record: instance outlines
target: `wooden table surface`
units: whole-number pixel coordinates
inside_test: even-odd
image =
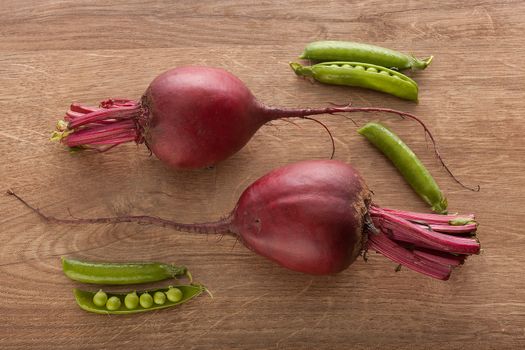
[[[395,264],[375,253],[338,275],[319,277],[290,272],[252,253],[233,239],[184,234],[168,229],[134,224],[77,226],[48,225],[11,197],[0,194],[0,348],[93,349],[208,349],[350,349],[508,349],[525,347],[525,240],[523,211],[525,176],[525,67],[525,1],[308,1],[302,2],[242,1],[54,1],[2,0],[0,15],[0,189],[12,188],[46,212],[62,217],[111,215],[148,214],[190,222],[216,219],[230,211],[242,191],[255,179],[275,167],[299,160],[328,158],[332,147],[326,133],[315,122],[297,121],[296,126],[282,121],[263,127],[239,153],[210,170],[170,172],[142,146],[126,145],[102,155],[70,154],[59,145],[48,142],[50,131],[72,101],[92,104],[109,97],[139,98],[154,76],[171,67],[190,64],[224,67],[242,79],[263,103],[284,106],[322,106],[330,102],[396,108],[418,114],[434,132],[444,158],[456,175],[468,184],[482,186],[479,194],[462,189],[440,168],[416,123],[385,115],[352,115],[358,124],[377,119],[392,127],[421,157],[448,196],[451,211],[477,213],[483,253],[472,258],[445,283],[405,270],[394,273]],[[61,271],[60,255],[108,261],[147,260],[172,261],[189,266],[196,279],[213,290],[214,298],[202,297],[179,308],[126,317],[92,315],[77,308],[71,290],[80,285],[67,279]],[[287,66],[308,42],[320,39],[346,39],[372,43],[420,55],[436,55],[428,70],[412,74],[421,86],[418,105],[371,91],[314,84],[297,78]],[[320,116],[333,133],[336,144],[335,158],[353,163],[365,176],[375,195],[375,201],[385,206],[422,211],[428,210],[386,159],[357,134],[354,124],[341,116]]]

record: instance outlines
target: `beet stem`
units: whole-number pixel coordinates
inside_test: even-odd
[[[441,251],[462,254],[478,254],[480,250],[480,244],[475,238],[460,237],[437,232],[424,228],[405,219],[386,212],[377,207],[371,207],[370,212],[376,226],[381,230],[391,235],[393,239],[404,241],[411,243],[416,243],[421,242],[423,246]]]
[[[59,141],[71,148],[80,147],[85,148],[89,148],[104,152],[122,143],[135,141],[137,143],[143,142],[142,127],[142,117],[143,111],[139,102],[131,100],[121,99],[110,99],[101,102],[100,107],[85,106],[74,103],[70,106],[70,110],[66,114],[63,120],[58,122],[57,129],[53,134],[51,139]]]
[[[442,233],[445,233],[453,235],[473,235],[477,229],[477,224],[473,223],[459,226],[431,224],[427,226],[421,225],[420,226],[425,228],[429,228],[434,231]]]
[[[448,279],[452,271],[451,267],[431,260],[419,257],[412,252],[390,239],[385,234],[382,233],[378,234],[370,235],[367,243],[369,249],[372,249],[378,252],[392,260],[415,271],[437,279],[444,280]]]
[[[460,215],[455,215],[447,214],[449,215],[420,213],[400,210],[388,208],[381,208],[381,210],[390,213],[394,215],[408,220],[414,222],[425,222],[430,225],[435,224],[444,224],[448,225],[452,221],[456,221],[460,219],[464,219],[465,223],[471,222],[475,222],[475,218],[474,214]]]
[[[465,259],[463,255],[454,255],[449,253],[445,253],[422,249],[416,249],[412,252],[417,256],[426,258],[427,260],[431,260],[444,265],[448,265],[454,267],[463,264]]]
[[[454,236],[454,234],[475,234],[477,226],[473,215],[464,216],[452,215],[425,214],[382,208],[372,204],[369,209],[369,214],[380,233],[375,233],[368,231],[368,239],[367,248],[375,250],[393,261],[423,274],[440,279],[448,279],[452,268],[462,265],[467,255],[480,253],[480,244],[476,238]]]

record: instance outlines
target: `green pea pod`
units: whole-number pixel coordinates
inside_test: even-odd
[[[364,136],[382,152],[392,162],[412,188],[416,191],[425,202],[431,206],[432,210],[443,215],[447,213],[447,200],[434,179],[428,170],[410,148],[394,133],[383,125],[376,123],[368,123],[357,131]]]
[[[62,266],[64,272],[70,279],[84,283],[117,285],[146,283],[159,281],[180,276],[186,276],[191,280],[191,275],[186,267],[156,262],[109,263],[101,262],[93,262],[83,261],[62,257]]]
[[[186,302],[201,294],[206,288],[201,285],[179,285],[175,287],[157,289],[147,292],[139,292],[140,296],[147,293],[154,294],[158,292],[166,293],[171,289],[178,289],[182,294],[182,298],[177,301],[165,300],[164,304],[157,304],[152,302],[146,304],[135,302],[131,304],[125,302],[126,296],[137,292],[125,293],[116,293],[106,292],[108,299],[113,303],[100,306],[94,304],[93,299],[96,292],[74,289],[74,294],[77,304],[85,311],[101,314],[115,314],[117,315],[132,314],[162,309],[172,307]]]
[[[386,93],[408,100],[417,101],[418,97],[418,86],[416,82],[408,77],[399,72],[375,65],[355,62],[328,62],[320,63],[310,66],[302,66],[301,64],[293,62],[289,64],[297,75],[311,77],[320,82],[327,84],[362,87]]]
[[[433,56],[422,59],[393,50],[374,45],[345,41],[318,41],[308,44],[300,58],[313,60],[318,62],[337,61],[349,61],[369,63],[385,67],[399,70],[410,69],[424,69],[431,63]]]

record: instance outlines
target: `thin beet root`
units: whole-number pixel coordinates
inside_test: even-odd
[[[234,210],[225,218],[212,223],[186,224],[151,216],[129,216],[86,219],[61,219],[43,214],[12,191],[7,191],[48,222],[58,224],[78,224],[134,222],[164,226],[187,232],[198,233],[230,234],[236,237],[249,249],[292,270],[318,275],[336,273],[345,269],[364,251],[372,249],[413,270],[435,278],[447,280],[453,267],[460,265],[466,256],[480,253],[480,244],[475,237],[451,235],[433,230],[431,224],[443,227],[464,225],[463,234],[475,235],[477,227],[472,216],[435,215],[406,212],[383,208],[372,204],[371,193],[358,172],[349,165],[338,161],[327,160],[323,161],[304,161],[275,169],[252,184],[242,194]]]
[[[99,218],[85,218],[63,219],[43,214],[39,209],[30,205],[13,191],[9,189],[6,193],[15,197],[27,207],[31,209],[45,221],[54,224],[114,224],[130,222],[141,224],[149,224],[164,227],[169,227],[179,231],[191,233],[199,233],[224,234],[228,233],[233,234],[229,230],[231,223],[231,218],[229,217],[215,222],[195,224],[184,224],[152,216],[146,216],[142,215],[138,216],[101,217]]]
[[[335,105],[323,108],[288,108],[268,107],[258,101],[242,81],[225,70],[209,67],[187,66],[170,70],[155,78],[139,101],[124,99],[109,99],[102,102],[99,108],[72,104],[64,119],[58,123],[57,128],[52,138],[61,142],[74,150],[85,149],[92,149],[104,152],[126,142],[145,143],[149,150],[168,166],[175,169],[205,168],[213,165],[229,157],[241,149],[261,126],[273,120],[285,118],[296,118],[313,119],[308,117],[315,115],[363,112],[364,113],[388,113],[415,120],[421,125],[432,142],[436,156],[449,174],[460,184],[445,164],[438,150],[433,136],[425,125],[419,118],[412,114],[388,108],[340,106]]]

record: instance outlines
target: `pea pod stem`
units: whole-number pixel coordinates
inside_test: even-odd
[[[85,283],[118,285],[146,283],[159,281],[180,276],[187,276],[191,283],[191,275],[186,267],[156,262],[136,262],[118,263],[96,262],[84,261],[62,257],[62,266],[64,274],[73,280]]]
[[[421,59],[416,58],[415,56],[406,54],[390,49],[374,45],[349,41],[318,41],[310,43],[306,46],[300,58],[305,59],[309,59],[317,62],[336,61],[353,61],[357,62],[370,63],[389,68],[401,70],[408,69],[424,69],[433,61],[433,56]]]

